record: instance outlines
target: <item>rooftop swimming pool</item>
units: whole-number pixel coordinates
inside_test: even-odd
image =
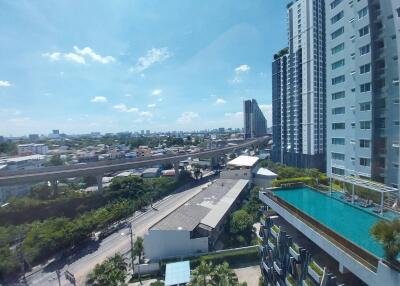
[[[279,189],[273,191],[274,195],[285,201],[345,238],[379,257],[383,257],[383,250],[381,245],[373,239],[369,232],[370,228],[382,218],[372,213],[353,206],[345,202],[319,192],[307,187],[301,187],[292,189]]]

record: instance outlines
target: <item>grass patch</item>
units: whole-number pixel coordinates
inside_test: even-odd
[[[272,229],[276,232],[274,233],[279,233],[280,230],[278,226],[274,225],[273,224]]]
[[[324,275],[323,274],[323,270],[317,265],[315,261],[312,261],[309,266],[320,276]]]
[[[293,250],[297,253],[299,253],[300,248],[299,245],[293,242],[291,246]]]
[[[289,283],[290,284],[294,286],[296,285],[296,283],[293,277],[289,274],[286,276],[286,278]]]

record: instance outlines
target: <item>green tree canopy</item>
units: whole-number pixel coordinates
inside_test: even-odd
[[[237,234],[241,234],[252,231],[253,219],[253,217],[248,213],[244,210],[243,209],[241,210],[235,211],[232,215],[230,222],[230,228],[231,232]]]
[[[117,286],[125,283],[127,275],[127,265],[123,257],[119,254],[117,254],[109,258],[104,262],[100,264],[97,264],[92,272],[88,274],[87,280],[86,284],[93,286]]]
[[[388,261],[395,262],[400,252],[400,219],[396,219],[391,221],[382,220],[378,222],[371,228],[370,232],[375,239],[381,243],[382,243],[385,254],[385,257]]]

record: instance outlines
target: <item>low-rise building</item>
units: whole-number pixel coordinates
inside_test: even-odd
[[[187,256],[201,252],[207,252],[211,250],[223,229],[224,223],[229,215],[237,206],[242,194],[248,190],[249,186],[249,180],[219,179],[209,184],[207,187],[156,224],[152,226],[144,237],[144,252],[146,257],[151,260],[157,260],[170,257]]]
[[[19,156],[23,156],[27,155],[38,154],[44,155],[48,153],[48,146],[44,144],[35,144],[31,143],[33,144],[21,144],[17,145],[17,152]]]
[[[144,178],[155,178],[160,176],[161,174],[161,169],[159,168],[148,168],[144,170],[141,175]]]
[[[136,150],[137,157],[141,157],[150,156],[152,155],[152,151],[150,147],[146,146],[139,146]]]

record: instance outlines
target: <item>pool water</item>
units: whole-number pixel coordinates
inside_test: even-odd
[[[373,254],[379,257],[383,257],[383,250],[381,245],[373,239],[369,232],[370,228],[381,219],[376,215],[353,206],[349,204],[319,192],[306,187],[291,189],[283,189],[274,191],[275,195],[313,218],[319,222],[342,236]]]

